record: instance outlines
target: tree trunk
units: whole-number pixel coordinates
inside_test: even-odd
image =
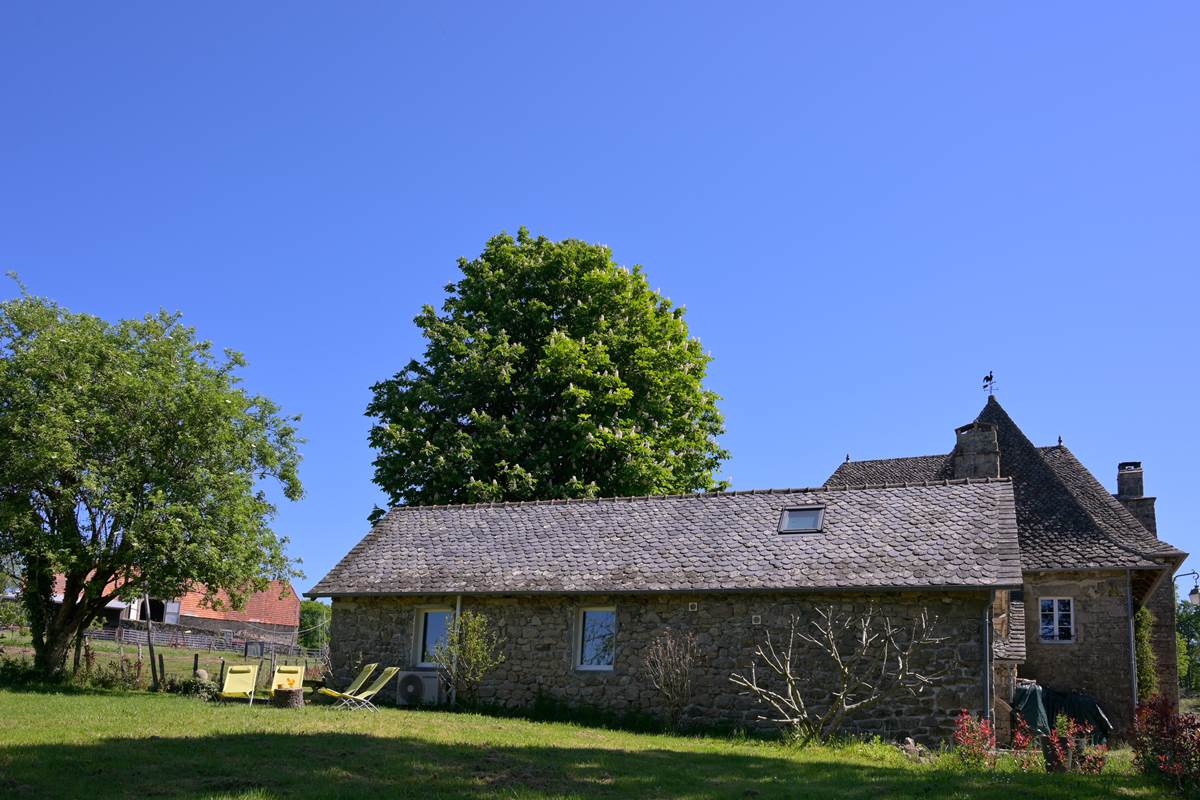
[[[84,637],[82,626],[77,632],[75,636],[73,666],[72,673],[77,675],[80,667],[82,646]]]
[[[62,676],[66,669],[67,658],[72,646],[75,635],[75,630],[59,629],[50,624],[44,632],[40,645],[35,641],[34,667],[44,676],[48,678],[57,678]]]
[[[151,665],[152,679],[152,691],[158,691],[162,677],[158,672],[157,666],[155,660],[155,652],[153,640],[153,626],[150,602],[150,598],[147,593],[144,597],[144,603],[146,612],[147,640]]]

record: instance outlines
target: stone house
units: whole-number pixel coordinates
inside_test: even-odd
[[[1145,496],[1140,462],[1120,462],[1113,496],[1062,443],[1040,448],[1030,442],[993,396],[974,421],[956,430],[957,443],[949,454],[843,463],[827,481],[827,486],[936,481],[955,478],[1003,477],[1012,481],[1021,554],[1022,588],[998,593],[993,608],[993,625],[1000,646],[994,654],[999,703],[1011,697],[1005,690],[1015,677],[1029,678],[1053,689],[1085,692],[1097,698],[1119,734],[1130,730],[1137,696],[1134,615],[1144,605],[1155,615],[1152,637],[1160,691],[1178,702],[1173,575],[1188,555],[1156,537],[1155,498]]]
[[[1063,447],[1035,449],[992,399],[975,422],[958,430],[956,447],[949,455],[842,464],[823,487],[626,498],[394,508],[307,594],[332,598],[331,659],[337,678],[347,682],[360,662],[377,661],[415,671],[434,670],[432,650],[456,612],[484,612],[502,635],[505,662],[486,678],[481,694],[486,702],[519,707],[545,700],[621,713],[661,713],[661,700],[644,676],[643,660],[649,644],[665,628],[695,633],[700,649],[688,722],[755,727],[763,710],[730,682],[768,631],[778,634],[793,615],[807,620],[822,606],[853,614],[874,606],[901,625],[928,611],[944,641],[921,655],[947,674],[931,691],[871,709],[852,719],[852,730],[931,740],[947,737],[958,710],[1005,715],[1015,675],[1035,677],[1052,688],[1087,689],[1099,697],[1119,725],[1127,724],[1133,705],[1132,612],[1146,602],[1160,615],[1155,641],[1166,687],[1175,684],[1165,636],[1174,625],[1170,575],[1185,555],[1154,537],[1151,498],[1144,498],[1125,468],[1119,503]],[[831,663],[816,652],[803,666],[817,690],[832,686]]]

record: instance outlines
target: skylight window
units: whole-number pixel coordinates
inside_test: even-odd
[[[823,522],[824,506],[813,506],[803,508],[785,509],[782,513],[779,525],[779,532],[784,533],[807,532],[821,531]]]

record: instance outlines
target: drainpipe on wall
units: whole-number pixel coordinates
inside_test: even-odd
[[[984,701],[983,718],[990,720],[992,716],[992,704],[991,700],[992,688],[992,642],[992,611],[995,600],[995,590],[992,590],[990,599],[984,610],[983,629],[983,644],[984,648],[983,661],[983,697]]]
[[[1136,709],[1138,704],[1137,665],[1133,606],[1131,570],[1126,569],[1127,585],[1127,609],[1129,644],[1129,654],[1131,675],[1133,709]]]

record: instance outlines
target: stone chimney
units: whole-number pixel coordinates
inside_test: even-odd
[[[957,442],[953,453],[954,475],[955,479],[970,478],[1000,478],[1000,453],[998,445],[996,428],[993,424],[974,422],[956,429]]]
[[[1144,496],[1143,472],[1141,462],[1121,462],[1118,467],[1116,499],[1124,505],[1144,527],[1152,533],[1157,534],[1156,526],[1155,503],[1156,498]]]

